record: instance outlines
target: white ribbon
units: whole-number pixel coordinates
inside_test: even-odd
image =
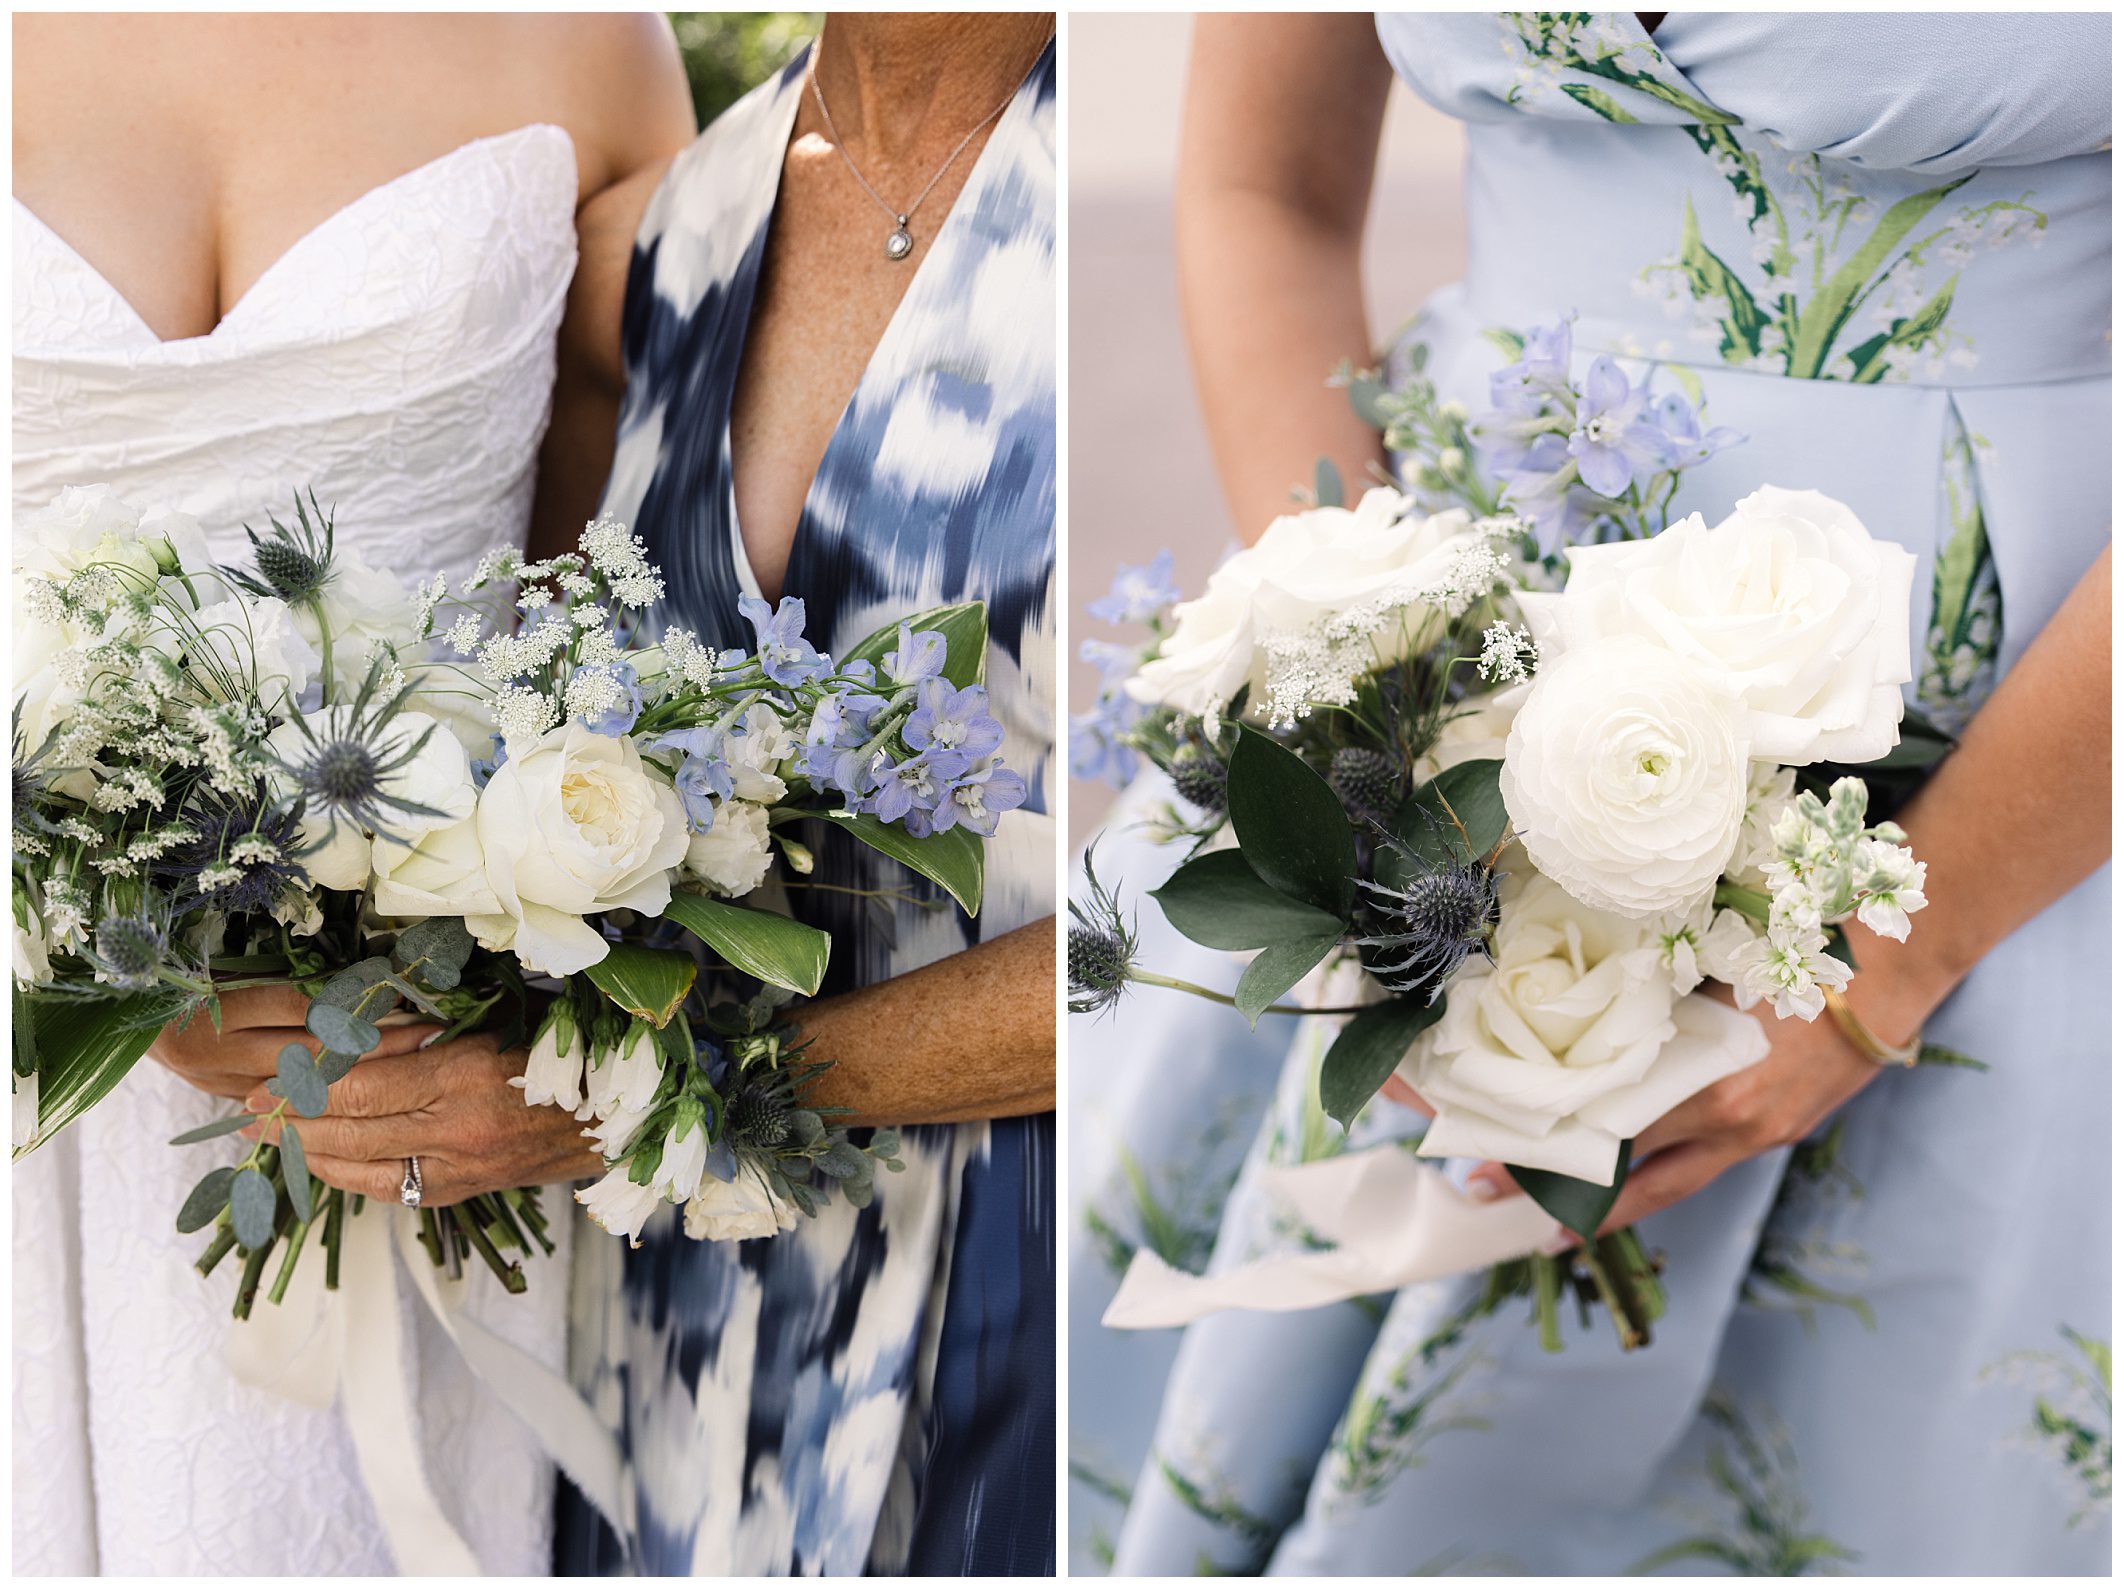
[[[364,1482],[401,1575],[477,1575],[481,1570],[471,1550],[445,1513],[427,1478],[418,1422],[414,1412],[397,1277],[401,1256],[418,1295],[477,1375],[530,1430],[547,1453],[623,1537],[621,1463],[617,1442],[563,1377],[463,1314],[466,1281],[444,1281],[418,1243],[418,1218],[411,1211],[375,1203],[345,1221],[338,1289],[326,1291],[320,1261],[299,1264],[283,1301],[233,1326],[224,1356],[239,1381],[321,1410],[339,1400]]]
[[[1389,1144],[1313,1163],[1264,1170],[1263,1189],[1286,1202],[1310,1231],[1340,1242],[1331,1250],[1276,1254],[1206,1276],[1189,1275],[1140,1248],[1101,1322],[1117,1330],[1178,1327],[1223,1309],[1294,1311],[1479,1270],[1539,1250],[1556,1234],[1557,1221],[1526,1196],[1508,1196],[1486,1204],[1464,1197],[1441,1171],[1419,1161],[1404,1147]]]

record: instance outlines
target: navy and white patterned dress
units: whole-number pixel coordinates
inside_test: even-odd
[[[859,1212],[840,1202],[779,1238],[732,1244],[689,1241],[666,1209],[633,1252],[610,1238],[580,1243],[571,1351],[578,1385],[617,1432],[628,1458],[634,1539],[623,1545],[572,1497],[563,1506],[562,1572],[1050,1574],[1054,1570],[1054,1116],[905,1130],[904,1173],[879,1175],[875,1204]],[[796,912],[834,935],[827,994],[905,973],[1053,913],[1054,827],[1048,801],[1053,732],[1055,65],[1050,45],[1000,119],[901,302],[825,452],[790,554],[784,589],[807,602],[809,639],[836,652],[911,610],[976,597],[989,603],[991,708],[1031,792],[989,845],[982,916],[807,889]],[[648,207],[629,271],[623,334],[628,386],[603,512],[633,524],[664,571],[668,611],[714,645],[750,644],[736,603],[754,584],[735,524],[729,417],[782,170],[805,81],[803,56],[716,121],[675,163]],[[906,886],[911,875],[836,834],[824,834],[813,880],[849,887]]]

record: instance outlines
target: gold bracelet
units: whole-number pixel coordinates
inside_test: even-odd
[[[1922,1045],[1921,1033],[1915,1034],[1905,1045],[1895,1046],[1885,1043],[1860,1020],[1840,991],[1824,988],[1825,1005],[1840,1032],[1860,1053],[1880,1066],[1915,1067]]]

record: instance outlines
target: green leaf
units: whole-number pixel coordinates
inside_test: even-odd
[[[295,1126],[290,1122],[283,1124],[281,1135],[281,1168],[291,1206],[298,1221],[307,1225],[312,1216],[311,1183],[306,1162],[306,1154]]]
[[[250,1251],[266,1245],[273,1237],[277,1197],[272,1184],[256,1168],[245,1168],[237,1172],[229,1188],[228,1204],[238,1244]]]
[[[381,1041],[380,1031],[373,1023],[336,1005],[313,1001],[306,1016],[306,1026],[329,1050],[359,1056],[373,1050]]]
[[[958,688],[984,682],[987,645],[986,603],[975,601],[928,609],[904,620],[916,631],[932,631],[944,634],[948,649],[943,675]],[[881,667],[884,654],[898,649],[900,623],[896,621],[872,633],[837,659],[842,665],[863,659]]]
[[[323,1114],[328,1104],[327,1083],[309,1049],[301,1043],[290,1043],[283,1048],[278,1057],[275,1079],[267,1085],[269,1092],[286,1100],[292,1111],[308,1119]]]
[[[1293,752],[1257,730],[1243,727],[1231,759],[1227,795],[1229,813],[1238,845],[1256,874],[1275,890],[1346,922],[1355,890],[1355,847],[1347,816],[1328,783]]]
[[[1617,1162],[1610,1184],[1602,1185],[1549,1171],[1505,1165],[1512,1178],[1535,1202],[1567,1229],[1590,1242],[1617,1199],[1629,1169],[1632,1144],[1627,1139],[1619,1146]]]
[[[1323,1110],[1347,1129],[1393,1073],[1417,1037],[1441,1017],[1447,1005],[1443,996],[1429,1003],[1414,999],[1397,999],[1367,1007],[1345,1025],[1323,1059],[1319,1082],[1320,1102]]]
[[[35,1140],[13,1152],[17,1159],[45,1141],[113,1090],[153,1043],[169,1007],[166,1000],[149,994],[103,1001],[50,1001],[32,996],[24,1002],[33,1013],[38,1061],[38,1126]]]
[[[1472,862],[1487,857],[1505,833],[1509,820],[1499,786],[1501,760],[1477,759],[1450,766],[1413,793],[1392,818],[1389,827],[1421,859],[1435,865]],[[1408,881],[1409,863],[1392,849],[1383,846],[1377,858],[1378,882],[1396,888]]]
[[[1280,893],[1262,881],[1239,850],[1220,850],[1198,857],[1180,866],[1163,885],[1150,892],[1174,927],[1191,940],[1211,948],[1231,950],[1254,949],[1299,938],[1310,938],[1340,930],[1338,919]]]
[[[603,959],[584,972],[598,989],[622,1009],[659,1028],[665,1027],[676,1013],[696,980],[699,969],[691,956],[677,951],[651,949],[629,944],[613,944]]]
[[[696,893],[675,893],[663,914],[687,928],[735,968],[768,983],[807,995],[816,995],[828,963],[831,941],[828,933],[778,914],[739,906]]]
[[[475,943],[460,917],[435,917],[416,924],[400,934],[390,960],[395,969],[404,974],[417,965],[420,982],[437,991],[447,991],[457,986]]]
[[[239,1130],[253,1122],[257,1117],[249,1112],[241,1112],[235,1115],[214,1121],[182,1133],[169,1141],[172,1146],[187,1145],[210,1140]]]
[[[231,1184],[237,1173],[235,1167],[224,1165],[211,1170],[198,1182],[186,1198],[177,1216],[176,1228],[180,1233],[189,1234],[202,1229],[216,1218],[228,1203]]]
[[[1316,506],[1323,508],[1339,508],[1345,505],[1344,487],[1339,470],[1331,459],[1323,457],[1316,462],[1314,488]]]
[[[1250,962],[1240,978],[1234,997],[1235,1003],[1252,1027],[1268,1005],[1276,1001],[1338,945],[1342,937],[1342,929],[1339,923],[1333,932],[1268,946]]]
[[[968,916],[978,915],[983,897],[985,861],[982,839],[959,826],[926,838],[915,838],[898,825],[883,823],[873,816],[830,810],[812,814],[839,828],[876,851],[898,861],[946,890]]]
[[[1969,1069],[1987,1073],[1991,1068],[1988,1063],[1960,1051],[1936,1043],[1922,1043],[1916,1061],[1918,1065],[1933,1065],[1951,1068]]]

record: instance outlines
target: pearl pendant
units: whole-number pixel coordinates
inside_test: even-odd
[[[885,241],[884,251],[888,260],[899,261],[908,258],[914,247],[914,241],[907,227],[908,216],[896,216],[897,226]]]

